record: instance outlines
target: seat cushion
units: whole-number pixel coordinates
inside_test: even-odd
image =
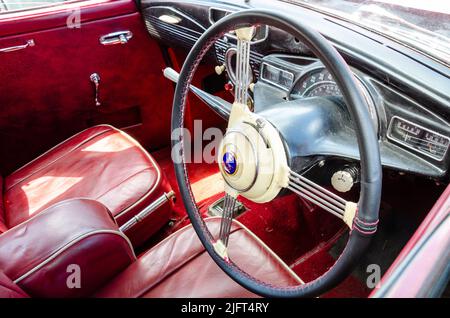
[[[231,279],[217,266],[204,249],[193,228],[191,225],[181,229],[164,240],[143,255],[96,294],[97,297],[256,297],[256,295],[245,289]],[[298,285],[303,283],[287,265],[257,237],[244,226],[234,220],[230,236],[228,253],[231,259],[243,269],[262,281],[279,286],[291,286]],[[205,220],[210,231],[217,234],[220,227],[220,218],[214,217]]]
[[[87,198],[99,201],[105,205],[112,213],[120,226],[168,190],[168,185],[164,180],[161,170],[151,156],[131,137],[119,130],[107,125],[102,125],[87,129],[65,141],[50,150],[5,178],[4,185],[4,210],[7,227],[11,228],[39,213],[48,207],[60,201],[75,198]],[[154,228],[147,229],[145,233],[150,234],[160,228],[169,218],[170,209],[166,208],[160,213],[155,213],[155,222],[150,222]]]

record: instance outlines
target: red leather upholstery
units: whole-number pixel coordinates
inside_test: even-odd
[[[14,284],[12,280],[8,277],[0,270],[0,298],[25,298],[29,296],[15,284]]]
[[[5,219],[4,210],[4,206],[3,199],[0,199],[0,234],[6,231],[7,229]],[[3,193],[3,179],[0,175],[0,193]]]
[[[0,236],[0,267],[6,275],[31,296],[38,297],[79,297],[88,296],[119,273],[134,261],[135,257],[131,243],[125,235],[119,231],[117,224],[105,206],[98,202],[86,199],[75,199],[59,203],[47,209],[37,216],[11,229]],[[69,265],[78,266],[80,275],[80,288],[69,288],[67,284],[68,279],[73,270],[69,270]]]
[[[98,297],[256,297],[256,295],[248,291],[233,281],[216,265],[203,248],[192,226],[188,226],[173,234],[146,253],[103,288],[94,295]],[[250,273],[261,280],[279,286],[299,285],[303,282],[262,242],[240,223],[234,221],[232,232],[230,236],[229,253],[234,262]],[[220,222],[220,218],[210,218],[205,221],[212,233],[218,233]]]
[[[3,12],[5,21],[0,26],[0,35],[3,37],[10,35],[22,34],[26,32],[30,32],[44,30],[57,27],[65,27],[67,24],[67,16],[75,9],[79,9],[83,10],[80,16],[80,23],[86,23],[90,21],[104,19],[113,16],[124,15],[132,13],[136,11],[136,7],[133,1],[125,0],[111,0],[107,1],[85,1],[82,3],[61,3],[56,6],[43,6],[34,10]]]
[[[193,229],[191,225],[183,228],[161,242],[142,256],[95,293],[94,297],[258,297],[230,279],[212,260],[204,250]],[[262,281],[279,286],[288,286],[302,284],[300,278],[251,232],[237,221],[233,221],[228,252],[235,263]],[[5,275],[0,270],[0,297],[27,297],[27,295]],[[52,266],[48,266],[36,279],[41,283],[42,289],[52,291],[58,290],[59,296],[68,296],[61,290],[55,289],[54,284],[62,284],[61,279],[56,276],[52,275]],[[217,234],[220,226],[220,218],[210,218],[205,220],[212,233]],[[99,264],[91,263],[83,270],[89,270],[93,267],[102,270],[116,261],[107,259]],[[78,260],[90,259],[83,253],[91,253],[85,249],[88,245],[76,249],[68,254],[75,253]],[[6,265],[11,275],[17,275],[13,267],[6,262],[0,262],[0,266]],[[83,228],[93,223],[89,216],[87,222],[79,228]],[[84,217],[91,213],[97,215],[95,209],[88,209]],[[111,241],[107,240],[101,245],[107,247],[112,246]],[[37,244],[37,248],[42,251],[42,245]],[[80,224],[73,229],[77,233]],[[101,259],[104,255],[97,255],[97,260]],[[71,256],[65,254],[62,258]],[[36,295],[34,290],[30,295]]]
[[[55,147],[33,161],[6,177],[4,184],[4,195],[6,224],[8,228],[14,227],[56,203],[70,198],[87,198],[96,200],[104,204],[112,213],[120,226],[164,193],[169,191],[169,187],[156,162],[137,142],[127,135],[111,126],[101,125],[83,131]],[[140,225],[139,235],[128,233],[136,245],[146,239],[168,221],[171,207],[167,204],[155,212]]]

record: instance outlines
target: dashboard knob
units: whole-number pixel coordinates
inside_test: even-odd
[[[340,192],[347,192],[352,188],[354,184],[357,180],[357,172],[356,168],[346,168],[338,171],[333,174],[331,179],[331,183],[334,189]]]
[[[221,75],[225,69],[225,65],[223,64],[224,65],[219,65],[215,66],[215,71],[217,75]]]
[[[227,91],[232,91],[234,89],[234,85],[230,82],[229,82],[224,85],[224,89]]]

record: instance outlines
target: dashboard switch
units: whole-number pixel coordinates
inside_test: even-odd
[[[215,66],[215,71],[217,75],[221,75],[224,71],[226,67],[225,67],[224,63],[223,65],[219,65]]]

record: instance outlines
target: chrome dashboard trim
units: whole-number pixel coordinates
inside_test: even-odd
[[[162,6],[156,5],[158,6],[152,6],[148,8],[155,9],[165,9],[170,11],[176,15],[190,21],[192,23],[199,27],[199,29],[203,30],[204,32],[206,29],[206,28],[194,19],[190,17],[182,12],[172,7],[168,6]],[[193,31],[198,32],[195,30],[193,30],[183,26],[179,25],[177,25],[177,26],[185,28],[191,30],[189,31]],[[156,16],[154,17],[159,19],[159,17]]]

